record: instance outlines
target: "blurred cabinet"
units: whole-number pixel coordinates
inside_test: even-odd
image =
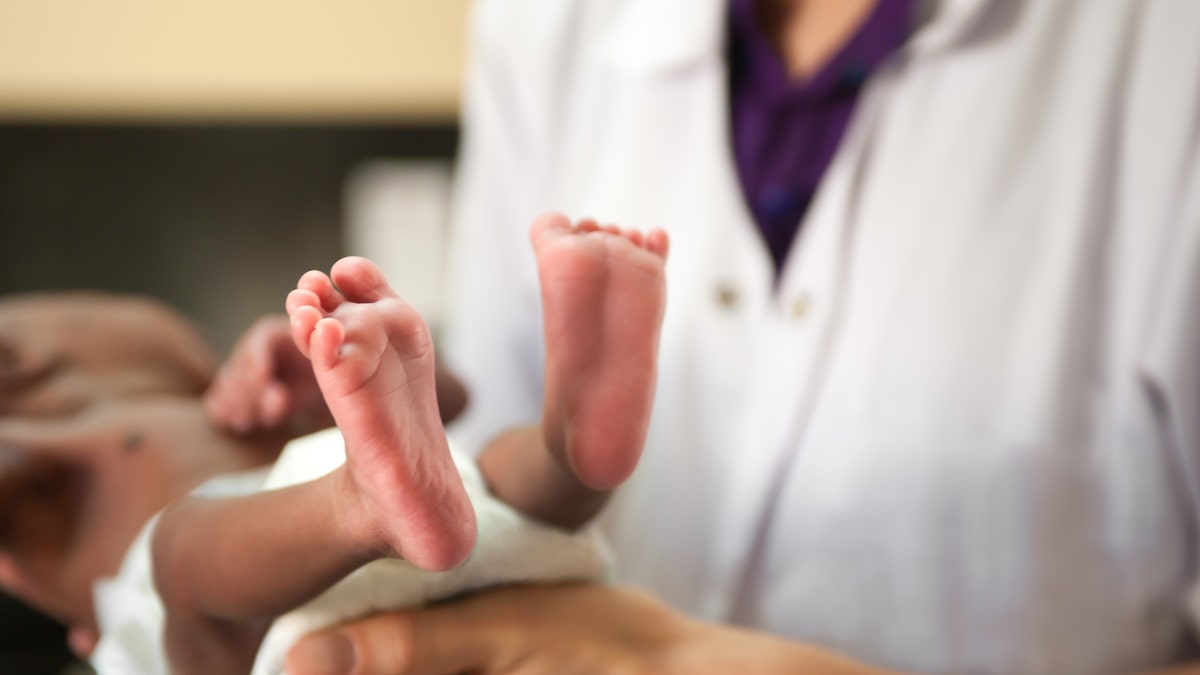
[[[210,121],[214,120],[423,122],[451,120],[456,114],[470,0],[58,0],[0,0],[0,121]]]

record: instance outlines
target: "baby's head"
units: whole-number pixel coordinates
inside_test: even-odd
[[[194,328],[176,312],[149,300],[107,295],[74,293],[24,296],[0,300],[0,586],[71,626],[75,648],[86,651],[95,634],[91,588],[95,579],[115,573],[128,546],[149,517],[219,468],[211,463],[223,453],[209,447],[215,434],[204,421],[200,397],[211,377],[216,360]]]

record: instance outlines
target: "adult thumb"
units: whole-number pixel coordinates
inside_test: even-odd
[[[500,645],[499,632],[490,629],[480,614],[472,611],[468,601],[418,610],[378,614],[332,630],[313,634],[301,640],[289,653],[286,663],[289,675],[450,675],[463,672],[488,672]]]

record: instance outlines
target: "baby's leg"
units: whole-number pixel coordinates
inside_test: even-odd
[[[531,237],[537,258],[541,286],[546,350],[545,399],[542,428],[549,451],[566,460],[580,482],[595,490],[610,490],[626,480],[635,468],[645,440],[655,388],[658,342],[665,302],[664,266],[667,250],[667,235],[659,230],[647,234],[584,222],[574,227],[562,215],[546,213],[533,223]]]
[[[376,265],[362,258],[345,258],[334,265],[330,277],[318,272],[307,273],[287,300],[296,344],[311,360],[319,385],[346,442],[347,466],[366,513],[378,529],[383,554],[398,555],[424,569],[443,570],[463,562],[475,543],[474,513],[449,452],[437,406],[433,347],[429,330],[419,314],[389,287]]]

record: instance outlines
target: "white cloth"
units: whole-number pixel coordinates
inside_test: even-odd
[[[379,560],[362,567],[301,608],[276,619],[260,646],[252,674],[275,675],[282,673],[287,650],[304,634],[353,618],[384,610],[418,606],[463,592],[503,583],[543,583],[604,578],[609,563],[603,546],[595,532],[584,530],[574,534],[537,524],[490,496],[475,463],[457,452],[453,455],[475,510],[478,529],[477,543],[468,561],[456,569],[440,573],[424,572],[401,560]],[[90,661],[100,675],[165,675],[169,672],[163,647],[164,610],[154,588],[149,542],[156,518],[144,528],[129,551],[117,576],[95,584],[95,599],[102,638]],[[341,433],[332,428],[291,442],[270,471],[216,478],[197,491],[200,496],[229,497],[296,484],[328,473],[345,461]]]
[[[1186,597],[1197,578],[1200,459],[1200,3],[1193,0],[952,0],[922,8],[926,20],[903,49],[870,81],[778,282],[742,199],[729,144],[722,0],[479,0],[475,12],[458,196],[447,356],[472,389],[472,406],[454,432],[471,446],[508,424],[536,419],[541,407],[542,348],[535,266],[522,233],[537,213],[550,208],[639,228],[664,227],[672,238],[658,396],[644,461],[604,519],[621,578],[650,587],[679,608],[823,645],[884,666],[920,673],[1083,674],[1135,671],[1193,655]]]

